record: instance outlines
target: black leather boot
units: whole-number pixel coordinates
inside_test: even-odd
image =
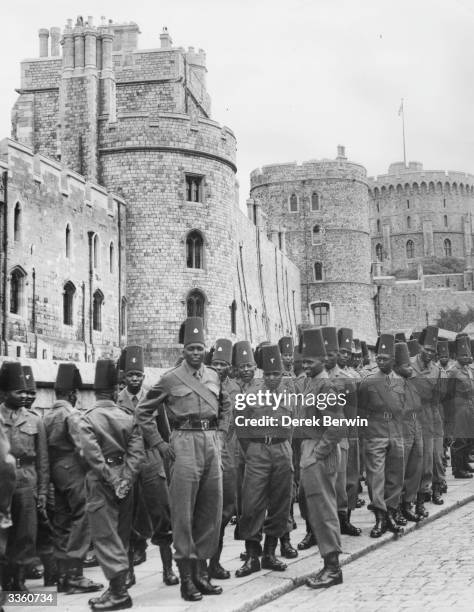
[[[306,550],[311,547],[316,545],[316,539],[312,531],[308,521],[306,521],[306,534],[301,542],[297,546],[298,550]]]
[[[448,489],[447,483],[446,480],[443,480],[440,484],[440,493],[442,494],[446,494]]]
[[[339,553],[334,552],[328,554],[324,559],[324,568],[313,578],[308,578],[305,583],[311,588],[316,589],[328,588],[334,585],[341,584],[343,581],[342,571],[339,562]]]
[[[262,569],[269,569],[275,571],[284,571],[287,569],[287,565],[281,561],[276,558],[275,553],[278,539],[274,536],[265,535],[265,537],[262,560],[261,561],[261,565]]]
[[[209,578],[206,560],[193,560],[194,573],[193,574],[193,580],[195,585],[202,595],[218,595],[222,594],[222,587],[220,586],[214,585],[211,583]]]
[[[429,512],[425,510],[424,503],[424,493],[418,493],[417,495],[416,502],[415,511],[421,518],[425,518],[429,516]]]
[[[163,569],[163,581],[166,585],[171,586],[179,584],[179,580],[173,571],[172,560],[172,553],[171,548],[169,544],[163,544],[159,546]]]
[[[298,557],[298,552],[291,544],[289,531],[280,538],[280,550],[281,556],[290,559]]]
[[[216,579],[229,579],[231,575],[229,571],[223,568],[220,563],[220,559],[223,547],[223,531],[220,536],[218,548],[214,556],[210,559],[208,572],[210,577]]]
[[[244,577],[261,570],[260,562],[258,554],[259,548],[259,543],[252,541],[246,541],[245,543],[247,560],[246,560],[242,567],[236,570],[235,575],[237,577]]]
[[[180,590],[182,598],[187,601],[199,601],[203,598],[201,594],[194,583],[192,577],[192,568],[190,559],[180,559],[176,561],[180,576],[180,584],[181,582]]]
[[[431,498],[433,503],[436,505],[442,505],[444,504],[444,500],[442,499],[441,492],[441,488],[439,484],[434,484],[433,482],[432,489],[432,494]]]
[[[361,529],[356,527],[350,523],[351,510],[347,512],[338,512],[340,527],[341,534],[352,536],[361,536]]]
[[[386,524],[387,530],[397,535],[403,534],[404,530],[401,526],[397,524],[396,519],[396,514],[397,510],[393,508],[388,508],[386,514],[385,518],[386,520]]]
[[[41,558],[43,565],[44,571],[43,576],[44,586],[48,587],[57,585],[58,581],[58,565],[54,555],[50,554],[51,555],[43,555]]]
[[[126,575],[125,583],[127,590],[136,584],[136,579],[134,571],[134,552],[133,550],[129,550],[128,556],[129,564],[129,568]]]
[[[370,537],[375,538],[379,538],[385,533],[387,529],[385,513],[384,511],[378,509],[374,509],[374,512],[376,520],[375,524],[370,533]]]
[[[403,527],[407,525],[407,520],[403,515],[401,511],[401,506],[399,505],[395,510],[393,516],[396,523],[398,525]]]
[[[419,522],[422,518],[414,512],[413,511],[411,502],[406,502],[406,501],[402,503],[402,513],[406,520],[408,521],[415,522]]]
[[[132,607],[132,600],[126,588],[127,574],[127,570],[124,570],[115,576],[110,580],[109,587],[101,597],[90,601],[90,606],[92,610],[103,611],[101,612],[109,611],[127,609]]]
[[[60,580],[61,584],[61,592],[65,592],[67,595],[96,592],[104,588],[103,584],[93,582],[93,581],[83,576],[82,562],[79,560],[71,560],[68,565],[68,566],[64,581]],[[58,593],[59,591],[60,585],[58,581]],[[59,568],[63,565],[59,564]]]
[[[13,573],[12,590],[27,593],[29,593],[29,591],[25,584],[26,572],[26,566],[22,565],[15,565]]]

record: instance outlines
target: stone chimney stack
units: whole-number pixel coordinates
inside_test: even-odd
[[[39,57],[48,57],[48,46],[49,30],[45,28],[41,28],[39,31]]]
[[[345,146],[341,145],[338,145],[337,148],[337,159],[340,160],[347,160],[347,158],[345,152]]]
[[[60,55],[59,47],[61,34],[61,31],[59,27],[50,27],[51,52],[51,56],[56,57]]]
[[[172,40],[170,35],[166,27],[165,28],[164,26],[163,31],[160,35],[161,48],[164,49],[171,49],[172,47]]]

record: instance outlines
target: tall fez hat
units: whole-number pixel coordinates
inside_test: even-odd
[[[421,332],[417,331],[413,331],[410,336],[410,340],[416,339],[417,340],[418,340],[421,334]]]
[[[448,340],[439,340],[437,344],[437,350],[438,356],[439,358],[444,357],[449,357],[449,345]],[[472,340],[471,342],[471,351],[472,349]]]
[[[203,321],[201,317],[188,317],[184,323],[184,335],[183,342],[184,346],[191,344],[198,343],[205,345],[204,332]]]
[[[353,338],[353,330],[349,328],[340,328],[338,331],[338,338],[339,350],[345,349],[346,350],[351,351],[351,349]]]
[[[60,363],[58,369],[55,384],[54,386],[56,390],[67,391],[72,391],[76,389],[80,389],[82,386],[82,380],[80,372],[75,363],[69,363]]]
[[[293,339],[291,336],[283,336],[278,342],[278,346],[281,354],[288,354],[292,355],[294,350],[294,346]]]
[[[129,371],[137,371],[144,372],[144,351],[142,346],[136,345],[132,345],[124,348],[122,351],[119,362],[119,369],[125,373]]]
[[[417,339],[410,339],[407,343],[408,349],[411,357],[414,357],[420,353],[420,346]]]
[[[232,358],[232,341],[228,339],[224,338],[220,338],[216,340],[214,349],[212,355],[212,361],[222,361],[231,364]]]
[[[471,357],[474,351],[474,340],[472,339],[470,339],[470,343]]]
[[[327,353],[331,351],[335,352],[339,351],[338,336],[336,327],[331,327],[330,326],[321,328],[324,344]]]
[[[320,358],[322,359],[326,357],[326,350],[321,329],[310,328],[303,331],[300,341],[300,346],[303,359],[308,358]]]
[[[369,352],[367,344],[367,342],[363,340],[360,341],[360,342],[362,354],[365,357],[369,357]]]
[[[356,354],[360,354],[362,353],[361,342],[358,338],[354,338],[353,343],[353,352]]]
[[[235,343],[233,347],[232,356],[232,364],[235,368],[245,364],[249,364],[255,365],[254,355],[249,341],[244,340]]]
[[[465,336],[458,336],[456,339],[456,353],[457,357],[471,357],[470,345],[470,341],[469,337]]]
[[[436,347],[437,343],[439,328],[434,326],[428,326],[423,329],[418,339],[420,346],[424,346],[436,351]]]
[[[395,333],[395,342],[398,343],[405,343],[407,342],[406,337],[404,332],[399,332]]]
[[[255,362],[258,368],[260,369],[262,368],[261,357],[261,349],[263,346],[267,346],[273,344],[269,341],[262,341],[262,342],[258,344],[254,351],[254,356]]]
[[[110,359],[100,359],[96,362],[95,377],[93,386],[95,390],[112,389],[118,384],[118,370],[114,361]]]
[[[17,362],[4,362],[0,370],[0,389],[6,392],[13,391],[25,391],[28,389],[21,363]]]
[[[293,354],[293,358],[295,362],[300,361],[302,361],[302,355],[299,346],[295,346]]]
[[[25,380],[26,384],[26,389],[27,391],[36,392],[36,384],[31,366],[27,365],[23,365],[25,366],[22,366]]]
[[[410,362],[410,356],[408,346],[406,342],[396,342],[394,346],[395,354],[395,365],[399,366],[411,363]]]
[[[260,347],[259,360],[260,362],[259,366],[263,371],[264,373],[271,372],[281,372],[283,368],[280,350],[278,346],[273,344],[265,345]]]
[[[378,337],[375,349],[376,349],[376,355],[383,354],[389,355],[394,357],[394,346],[395,340],[393,334],[382,334]]]

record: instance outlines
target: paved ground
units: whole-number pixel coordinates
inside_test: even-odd
[[[190,604],[180,598],[179,587],[167,587],[162,583],[159,549],[153,546],[149,546],[147,562],[136,567],[137,583],[130,591],[134,604],[133,609],[148,612],[159,610],[174,612],[247,612],[288,593],[283,599],[290,602],[304,592],[308,601],[315,597],[330,597],[318,610],[340,610],[344,608],[334,608],[328,603],[333,595],[316,594],[305,587],[295,591],[303,582],[305,577],[318,570],[323,563],[315,547],[301,553],[297,559],[288,562],[288,570],[284,572],[273,572],[264,570],[242,579],[234,578],[234,572],[242,564],[238,557],[243,548],[243,542],[233,540],[233,527],[228,526],[221,563],[232,572],[232,579],[220,582],[225,592],[220,596],[205,597],[201,602]],[[445,548],[438,544],[437,529],[441,519],[434,521],[433,527],[429,527],[429,521],[449,511],[446,523],[453,526],[452,532],[454,537],[454,526],[458,521],[453,513],[460,505],[474,499],[474,480],[455,480],[448,476],[449,489],[443,506],[426,505],[431,514],[421,529],[412,524],[413,535],[405,535],[400,542],[391,542],[393,534],[386,534],[378,540],[370,539],[369,533],[374,521],[373,514],[364,508],[355,511],[352,516],[352,522],[364,530],[360,537],[343,536],[343,548],[342,563],[350,563],[344,570],[345,583],[341,589],[354,589],[357,580],[350,580],[351,573],[363,562],[372,563],[371,559],[383,552],[388,555],[388,562],[374,562],[375,570],[367,571],[367,576],[378,576],[376,585],[390,583],[389,560],[406,541],[417,542],[424,533],[429,532],[420,551],[415,553],[419,566],[416,572],[427,583],[431,581],[428,570],[423,574],[425,564],[431,564],[429,552]],[[58,610],[65,612],[87,611],[89,595],[69,596],[58,594]],[[291,536],[294,545],[301,540],[304,534],[304,524],[301,518],[297,517],[298,528]],[[379,596],[378,590],[366,578],[358,583],[360,588]],[[86,571],[86,575],[98,581],[105,581],[100,568],[94,568]],[[41,588],[41,581],[30,581],[28,585],[33,592]],[[25,612],[32,608],[6,607],[7,612]],[[451,553],[446,555],[446,572],[451,575]],[[474,547],[474,525],[471,514],[471,542]],[[452,546],[449,532],[445,530],[443,534]],[[351,563],[368,552],[367,557]],[[271,610],[273,606],[273,602],[263,609]],[[384,610],[392,609],[384,602]],[[383,551],[371,551],[381,546]],[[471,598],[474,602],[474,586]],[[471,564],[471,578],[474,571]]]
[[[323,612],[380,612],[421,610],[436,612],[454,609],[458,612],[474,609],[474,504],[470,503],[425,526],[423,530],[413,532],[387,546],[382,547],[344,568],[344,583],[324,591],[314,591],[304,585],[274,601],[258,608],[258,612],[283,612],[294,608],[300,612],[319,610]]]

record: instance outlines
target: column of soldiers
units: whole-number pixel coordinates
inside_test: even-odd
[[[358,496],[364,474],[375,522],[369,535],[376,539],[388,530],[399,535],[408,521],[419,522],[429,515],[424,503],[442,504],[445,491],[446,447],[450,447],[454,478],[472,478],[472,440],[474,436],[474,372],[470,339],[461,333],[451,345],[438,337],[438,328],[429,326],[406,342],[403,334],[381,334],[377,341],[375,363],[370,362],[366,343],[353,338],[352,329],[328,327],[303,329],[297,348],[288,335],[275,344],[263,342],[254,353],[249,342],[219,339],[207,354],[202,319],[193,316],[184,323],[182,360],[149,389],[144,388],[144,359],[142,347],[128,346],[122,353],[119,365],[124,377],[124,387],[118,395],[118,366],[112,359],[97,361],[94,384],[95,402],[80,412],[75,406],[82,383],[79,371],[73,363],[59,365],[55,387],[56,401],[43,417],[32,408],[36,390],[31,369],[6,361],[0,371],[3,402],[0,406],[0,574],[3,590],[26,591],[25,578],[33,558],[40,553],[45,569],[45,585],[57,584],[59,591],[67,594],[90,593],[104,588],[83,575],[85,558],[92,542],[98,562],[109,584],[102,594],[88,600],[92,610],[116,610],[132,607],[129,590],[136,582],[133,566],[145,560],[147,540],[160,547],[165,585],[180,585],[181,597],[190,602],[223,592],[211,579],[230,579],[230,572],[221,565],[225,527],[236,516],[235,537],[244,542],[243,564],[234,574],[240,578],[264,569],[283,572],[288,566],[276,556],[279,541],[281,557],[292,559],[299,553],[291,544],[290,533],[295,526],[292,506],[297,499],[307,530],[298,550],[317,545],[325,564],[306,584],[316,590],[341,583],[341,534],[358,537],[362,530],[352,523],[352,513],[363,504]],[[180,575],[173,573],[173,557]]]

